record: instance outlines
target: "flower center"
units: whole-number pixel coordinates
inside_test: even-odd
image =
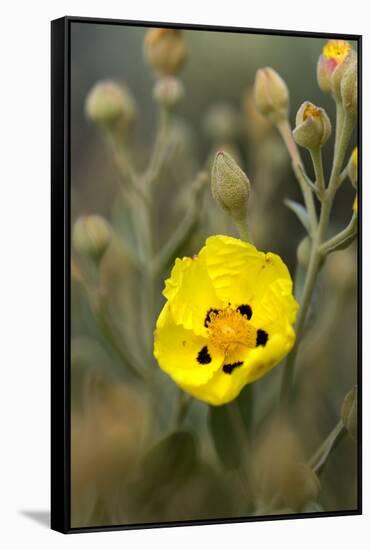
[[[311,117],[314,118],[319,117],[320,115],[320,110],[315,106],[310,104],[306,106],[306,107],[303,114],[303,119],[306,120]]]
[[[212,344],[225,354],[230,354],[248,348],[255,348],[257,341],[257,329],[251,323],[246,316],[239,311],[230,307],[219,311],[211,311],[209,314],[209,320],[207,325],[209,332],[209,337]]]
[[[351,49],[351,45],[347,42],[342,40],[331,40],[323,47],[323,54],[327,59],[331,59],[335,60],[338,64],[342,63],[345,58]]]

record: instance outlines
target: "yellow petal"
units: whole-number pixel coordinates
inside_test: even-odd
[[[263,376],[281,361],[291,349],[295,340],[295,334],[292,327],[287,327],[287,331],[283,334],[276,334],[270,338],[265,347],[260,346],[254,349],[249,351],[242,365],[235,368],[231,374],[225,373],[221,368],[203,385],[183,384],[182,388],[195,397],[212,405],[222,405],[236,399],[244,386],[257,380]]]
[[[229,302],[235,306],[242,304],[249,304],[254,310],[253,305],[258,304],[266,292],[269,285],[278,279],[284,279],[291,282],[289,271],[278,255],[271,253],[266,254],[257,250],[253,245],[231,237],[223,236],[214,236],[207,239],[206,245],[200,253],[200,257],[205,261],[210,278],[220,299]]]
[[[209,276],[204,262],[200,257],[190,258],[186,257],[181,260],[177,258],[170,277],[166,282],[163,294],[168,300],[172,316],[176,323],[181,325],[188,330],[192,330],[197,334],[202,335],[206,335],[205,319],[208,311],[212,308],[219,308],[223,306],[222,301],[218,298]]]
[[[170,311],[169,304],[166,303],[157,321],[155,335],[154,354],[161,368],[171,376],[176,383],[182,387],[187,384],[191,384],[196,387],[205,384],[221,366],[224,356],[210,346],[207,339],[194,333],[175,323]],[[200,363],[197,359],[200,352],[206,348],[210,358],[210,363]]]

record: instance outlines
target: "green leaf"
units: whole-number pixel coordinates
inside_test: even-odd
[[[208,423],[214,446],[220,461],[226,469],[234,469],[238,468],[241,462],[241,455],[243,451],[241,448],[239,437],[236,432],[236,428],[231,417],[230,404],[216,407],[209,406]],[[252,397],[252,386],[246,386],[234,403],[241,420],[241,427],[247,439],[248,437],[250,428],[252,425],[252,408],[253,404]]]
[[[239,467],[240,463],[240,452],[239,443],[230,418],[228,409],[228,405],[218,406],[219,407],[210,406],[208,418],[209,428],[218,457],[226,469],[235,469]]]
[[[297,202],[290,199],[286,199],[285,198],[284,203],[291,211],[295,213],[297,217],[309,234],[310,230],[310,226],[308,213],[304,206]]]
[[[192,471],[197,461],[197,445],[194,437],[190,432],[182,431],[177,431],[168,436],[157,443],[148,451],[142,461],[142,471],[145,478],[151,479],[157,484],[169,483],[184,480]]]

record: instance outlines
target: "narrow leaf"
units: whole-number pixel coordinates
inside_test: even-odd
[[[309,219],[308,213],[304,206],[297,202],[290,199],[286,199],[285,198],[284,203],[291,211],[295,213],[297,217],[307,231],[310,232],[310,228]]]

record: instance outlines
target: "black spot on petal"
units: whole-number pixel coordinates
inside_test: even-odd
[[[204,346],[200,351],[198,354],[197,359],[197,361],[201,364],[207,364],[211,362],[213,360],[212,359],[209,353],[207,346]]]
[[[250,320],[252,316],[252,309],[249,305],[246,304],[238,306],[237,311],[243,316],[247,317],[248,320]]]
[[[257,331],[256,346],[265,346],[268,340],[268,336],[267,332],[261,329],[260,329]]]
[[[209,309],[206,315],[204,323],[204,326],[207,327],[210,322],[211,318],[211,313],[213,313],[218,314],[220,310],[214,308],[210,308],[212,309]]]
[[[243,361],[239,361],[237,362],[223,365],[223,372],[227,374],[231,374],[235,368],[236,368],[243,365]]]

